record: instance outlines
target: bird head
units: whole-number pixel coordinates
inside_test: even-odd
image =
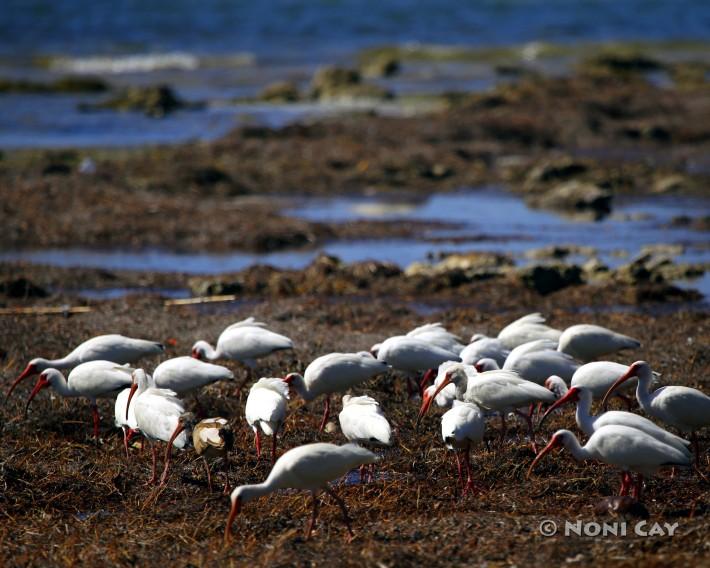
[[[24,379],[46,370],[49,366],[49,362],[45,359],[39,358],[35,358],[29,362],[22,373],[13,382],[6,395],[6,399],[9,398],[12,393],[18,384]]]
[[[191,353],[191,357],[200,360],[206,360],[206,355],[208,344],[204,341],[198,341],[192,346]]]
[[[132,383],[129,392],[129,394],[126,405],[126,419],[128,419],[130,405],[135,393],[141,384],[145,384],[148,380],[145,371],[142,369],[135,369],[131,374],[132,379]]]
[[[476,370],[480,373],[493,370],[499,370],[500,366],[498,364],[494,359],[488,358],[483,358],[476,362],[474,366]]]
[[[538,462],[547,454],[556,448],[564,446],[569,436],[572,436],[571,432],[564,430],[558,430],[552,437],[549,442],[537,455],[531,465],[527,473],[528,478],[531,474],[533,469]]]
[[[422,395],[423,399],[416,423],[416,427],[417,429],[421,420],[427,413],[431,405],[432,401],[436,399],[437,395],[447,386],[452,383],[458,386],[461,380],[467,380],[467,376],[464,370],[460,366],[456,366],[448,370],[447,369],[444,379],[438,387],[431,393],[430,389],[426,389]]]
[[[551,405],[544,414],[541,419],[538,425],[538,429],[541,427],[547,416],[551,414],[555,410],[560,407],[568,403],[577,403],[580,399],[582,388],[574,386],[570,388],[564,396],[560,398]]]
[[[49,369],[41,372],[36,383],[27,400],[24,413],[27,417],[29,406],[31,402],[40,391],[51,386],[53,374],[52,371],[59,372],[53,369]]]

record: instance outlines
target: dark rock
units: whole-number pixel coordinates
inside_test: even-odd
[[[165,85],[143,87],[139,86],[130,87],[109,100],[96,104],[85,104],[80,106],[81,110],[110,109],[120,111],[135,111],[142,112],[151,117],[160,118],[181,108],[193,107],[196,105],[188,105],[177,96],[171,88]]]
[[[614,73],[633,73],[655,71],[663,69],[664,65],[660,62],[637,51],[626,49],[619,49],[617,50],[608,50],[593,56],[582,63],[582,68],[586,70],[602,70]]]
[[[46,290],[23,277],[13,279],[4,281],[5,282],[0,283],[0,292],[10,298],[41,298],[46,297],[49,295]]]
[[[584,163],[567,157],[557,159],[546,161],[533,168],[526,177],[526,184],[533,185],[558,181],[564,181],[588,172],[588,166]]]
[[[700,231],[710,231],[710,215],[695,217],[691,217],[686,215],[682,215],[671,218],[670,227],[685,227]]]
[[[292,82],[288,81],[280,81],[266,86],[263,91],[259,94],[258,98],[264,101],[281,103],[296,102],[300,100],[301,96],[298,87]]]
[[[569,286],[582,283],[581,275],[582,271],[580,267],[576,265],[555,264],[553,265],[535,265],[518,269],[517,274],[523,284],[543,295],[551,293]]]
[[[575,181],[571,181],[555,186],[542,194],[528,197],[529,204],[536,207],[561,210],[578,211],[592,211],[600,217],[611,212],[611,206],[612,196],[611,192],[594,184]]]
[[[236,295],[242,293],[244,287],[242,283],[238,281],[208,280],[196,279],[192,279],[189,284],[192,291],[195,295],[200,296],[231,295]]]
[[[400,69],[400,63],[398,59],[393,53],[382,52],[374,54],[370,57],[365,58],[360,62],[359,69],[363,76],[373,78],[390,77],[396,74]]]
[[[61,93],[96,93],[108,91],[109,87],[105,81],[99,78],[83,76],[66,76],[49,83],[38,82],[21,79],[17,80],[9,79],[0,79],[0,93],[40,93],[44,94]]]
[[[315,99],[324,100],[347,98],[365,98],[386,99],[392,96],[387,90],[376,85],[363,83],[360,74],[357,70],[330,66],[319,69],[314,76],[311,85],[311,97]]]

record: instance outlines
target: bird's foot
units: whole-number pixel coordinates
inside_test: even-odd
[[[464,487],[463,492],[461,497],[464,497],[470,492],[471,495],[483,494],[485,490],[481,485],[477,484],[472,480],[469,479],[466,483]]]

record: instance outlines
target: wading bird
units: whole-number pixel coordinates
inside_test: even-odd
[[[212,383],[224,380],[230,380],[234,378],[232,371],[223,366],[207,363],[189,356],[184,356],[166,360],[159,365],[152,374],[156,387],[171,390],[179,394],[183,394],[198,390]]]
[[[535,383],[541,385],[552,375],[558,375],[566,381],[570,380],[580,364],[567,354],[554,350],[554,343],[547,340],[537,340],[519,346],[512,350],[502,369],[516,372],[525,379]]]
[[[535,458],[528,471],[529,476],[537,463],[548,453],[557,447],[563,446],[578,460],[594,459],[622,469],[622,484],[620,494],[626,495],[630,481],[629,471],[639,474],[632,494],[635,498],[640,499],[644,477],[650,477],[662,466],[667,465],[690,466],[690,457],[675,447],[666,444],[638,429],[620,425],[607,425],[596,430],[583,447],[574,434],[568,430],[557,430],[547,445]]]
[[[246,402],[245,415],[247,422],[254,432],[257,458],[261,457],[261,446],[260,431],[266,435],[272,437],[272,447],[271,464],[275,464],[277,447],[277,436],[286,418],[289,395],[289,385],[283,378],[261,378],[251,388]]]
[[[110,361],[89,361],[74,368],[66,379],[58,369],[47,369],[41,372],[37,382],[27,400],[25,410],[25,415],[32,400],[42,389],[50,387],[61,396],[76,398],[81,397],[89,399],[93,418],[93,436],[98,440],[100,419],[96,398],[111,398],[127,387],[131,385],[131,369],[119,365]]]
[[[340,506],[350,539],[354,536],[345,504],[327,483],[346,474],[352,469],[365,464],[374,463],[377,459],[376,455],[369,450],[353,444],[341,446],[325,443],[315,443],[294,448],[286,452],[278,459],[264,483],[237,487],[231,494],[231,507],[225,530],[225,543],[230,542],[231,528],[235,518],[245,503],[280,489],[290,488],[310,491],[312,495],[312,517],[306,533],[306,540],[310,537],[318,516],[318,495],[322,490],[329,494]]]
[[[342,399],[343,408],[339,415],[339,424],[345,438],[350,442],[364,445],[385,446],[392,446],[392,433],[390,424],[382,411],[378,402],[373,398],[365,395],[361,396],[344,395]],[[364,481],[365,465],[360,467],[360,479]],[[370,479],[374,480],[374,464],[370,464]]]
[[[255,321],[253,317],[244,320],[231,325],[224,330],[219,337],[215,348],[205,341],[201,340],[193,344],[191,356],[197,359],[214,361],[221,359],[227,359],[236,361],[246,366],[247,370],[247,375],[240,385],[239,389],[250,380],[257,360],[278,351],[293,349],[293,343],[291,339],[267,329],[265,323]]]
[[[284,379],[294,390],[297,394],[307,401],[313,400],[319,396],[325,395],[325,402],[323,418],[318,431],[323,431],[330,414],[330,396],[335,393],[342,393],[388,370],[389,366],[386,362],[364,354],[354,353],[332,353],[317,358],[309,364],[303,375],[296,373],[289,373]]]
[[[696,467],[699,467],[700,459],[697,431],[710,425],[710,397],[699,390],[683,386],[664,386],[650,393],[650,387],[653,380],[653,372],[649,364],[644,361],[637,361],[630,366],[625,374],[618,378],[605,395],[602,404],[605,408],[609,397],[621,384],[634,377],[638,377],[636,396],[640,406],[646,413],[684,432],[690,432],[696,460]]]
[[[73,368],[83,363],[94,361],[107,361],[120,365],[133,363],[146,356],[157,355],[163,352],[165,348],[162,344],[153,341],[131,338],[116,334],[96,336],[82,343],[66,356],[60,359],[50,360],[39,358],[32,359],[19,377],[15,380],[8,391],[6,398],[10,396],[17,385],[25,378],[51,368],[60,370]]]
[[[471,343],[465,347],[459,354],[463,363],[472,365],[484,358],[495,360],[499,367],[503,366],[510,352],[500,339],[487,337],[480,334],[476,334],[471,339]]]
[[[148,484],[154,483],[156,479],[156,457],[155,442],[162,441],[167,443],[164,470],[159,482],[161,486],[166,484],[172,455],[171,450],[173,446],[181,449],[188,447],[192,439],[184,429],[190,430],[194,424],[194,419],[190,413],[186,413],[183,402],[177,397],[175,392],[170,390],[157,388],[143,369],[136,369],[133,373],[133,381],[127,404],[128,413],[133,402],[137,426],[141,433],[150,443],[152,458],[152,474]]]
[[[558,350],[584,362],[591,361],[599,357],[625,349],[636,349],[642,345],[638,340],[597,325],[585,324],[578,324],[565,329],[560,336]]]
[[[441,430],[442,438],[447,448],[455,452],[459,481],[463,488],[462,497],[470,490],[475,493],[483,490],[473,482],[470,461],[470,450],[472,445],[480,444],[484,437],[485,429],[485,416],[479,407],[472,403],[467,403],[455,400],[451,409],[444,414],[441,419]],[[464,483],[462,471],[462,458],[466,470],[467,478]]]

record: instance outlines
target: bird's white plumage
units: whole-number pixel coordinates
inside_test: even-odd
[[[119,392],[114,405],[115,419],[115,427],[120,428],[126,427],[134,430],[138,428],[135,415],[135,408],[132,403],[128,410],[128,416],[126,416],[126,407],[130,391],[130,388],[125,388]]]
[[[629,366],[614,362],[608,361],[597,361],[580,366],[573,375],[570,382],[570,386],[582,386],[590,390],[595,398],[601,399],[616,380],[628,371]],[[637,381],[633,379],[626,382],[621,386],[622,392],[629,391],[633,389],[636,385]]]
[[[379,403],[374,398],[367,396],[355,396],[345,395],[342,400],[343,408],[339,415],[339,421],[342,432],[349,442],[384,445],[388,446],[392,444],[392,436],[391,427],[380,407]]]
[[[222,366],[205,362],[189,356],[184,356],[166,360],[153,371],[153,378],[157,387],[172,390],[178,393],[183,393],[198,389],[217,381],[234,379],[232,371]]]
[[[467,403],[459,401],[454,401],[452,407],[441,417],[441,429],[442,439],[449,449],[466,449],[472,443],[478,443],[482,441],[485,433],[485,416],[479,407],[472,403]]]
[[[487,337],[478,335],[474,337],[469,345],[465,346],[459,354],[463,363],[473,365],[481,359],[488,358],[495,360],[498,365],[502,367],[510,352],[500,339]]]
[[[395,336],[387,339],[380,345],[377,356],[378,360],[386,362],[394,368],[406,372],[418,372],[438,368],[441,363],[448,361],[461,361],[460,357],[455,353],[422,340],[417,337]]]
[[[635,349],[641,346],[640,341],[601,326],[589,324],[578,324],[565,329],[559,339],[559,351],[564,352],[582,361],[591,361],[605,355],[624,349]]]
[[[508,349],[512,349],[524,343],[539,339],[548,339],[554,341],[558,341],[562,332],[549,326],[545,325],[545,318],[539,313],[531,313],[516,320],[504,328],[499,332],[498,337]]]
[[[525,379],[542,385],[552,375],[557,375],[567,381],[571,380],[572,376],[580,366],[570,355],[554,350],[554,342],[544,339],[523,344],[513,349],[505,362],[503,369],[516,372]]]
[[[131,369],[110,361],[91,361],[81,364],[74,368],[66,379],[57,369],[48,369],[44,372],[53,389],[64,397],[86,397],[93,401],[97,398],[112,397],[131,384]]]
[[[137,372],[133,375],[139,387],[131,402],[131,407],[135,408],[136,423],[142,434],[151,441],[169,441],[177,427],[181,416],[186,412],[183,402],[179,399],[174,391],[155,387],[152,379],[142,372]],[[188,446],[190,442],[188,432],[182,431],[173,442],[174,447],[183,448]]]
[[[271,436],[278,431],[286,418],[289,395],[289,386],[282,378],[262,378],[251,387],[246,403],[245,416],[248,424],[255,430],[259,427],[264,434]]]
[[[459,355],[464,346],[461,342],[461,338],[448,331],[440,322],[420,326],[412,330],[405,335],[408,337],[415,337],[423,341]]]

